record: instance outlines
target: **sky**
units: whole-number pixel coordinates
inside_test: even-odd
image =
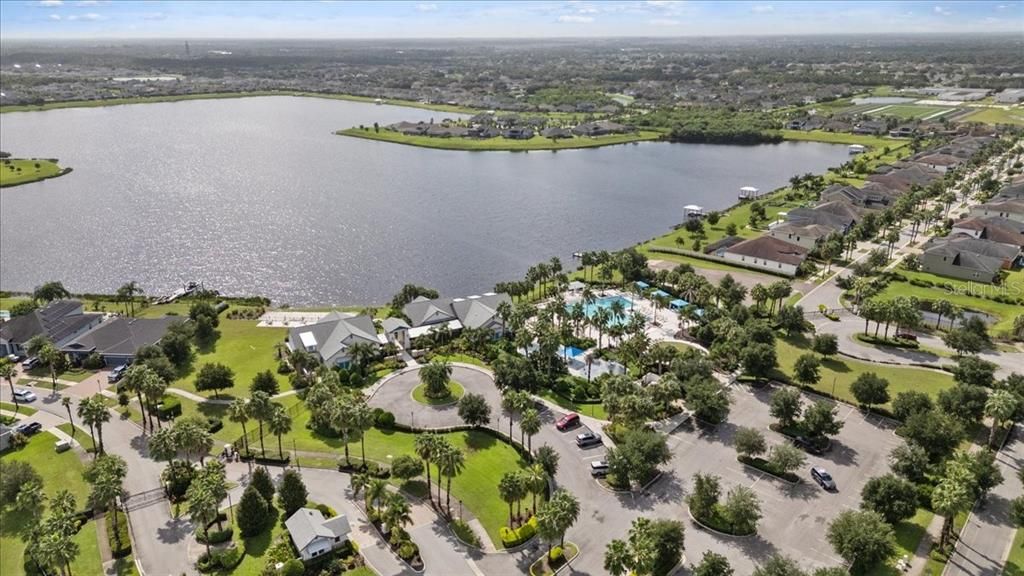
[[[971,1],[965,2],[841,0],[797,1],[728,1],[724,2],[655,0],[643,1],[407,1],[375,2],[323,1],[272,2],[268,1],[0,0],[0,37],[8,39],[87,38],[283,38],[324,39],[371,38],[485,38],[548,37],[793,35],[851,33],[962,33],[1013,32],[1024,38],[1024,0]]]

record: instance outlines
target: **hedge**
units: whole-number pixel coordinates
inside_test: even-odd
[[[131,542],[128,531],[128,521],[124,513],[118,510],[114,513],[108,512],[105,517],[108,540],[113,558],[117,559],[125,557],[132,553],[132,549]],[[116,512],[118,523],[116,533],[113,524],[113,519]]]
[[[157,408],[157,415],[160,420],[170,420],[179,416],[182,414],[182,409],[180,401],[178,398],[171,396],[164,396]]]
[[[222,530],[216,530],[210,531],[209,529],[197,532],[196,538],[200,543],[217,544],[231,540],[233,536],[233,527],[229,526]]]
[[[500,530],[500,536],[503,546],[507,548],[515,547],[524,543],[537,534],[537,520],[535,516],[531,516],[530,520],[515,530],[504,526]]]

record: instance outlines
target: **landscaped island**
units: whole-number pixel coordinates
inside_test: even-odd
[[[551,138],[538,133],[525,138],[512,138],[500,135],[488,138],[481,138],[450,136],[438,136],[407,134],[394,130],[381,128],[377,131],[372,127],[355,127],[339,131],[335,134],[437,149],[479,151],[507,151],[552,150],[586,148],[660,139],[664,134],[654,131],[639,131],[591,136],[576,136],[567,131],[570,135]]]
[[[70,172],[71,168],[61,168],[58,164],[56,159],[20,159],[5,157],[0,162],[0,187],[7,187],[20,185],[60,176]]]

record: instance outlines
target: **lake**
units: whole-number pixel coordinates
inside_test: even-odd
[[[682,219],[682,206],[696,203],[712,211],[735,203],[739,187],[751,185],[766,191],[785,184],[793,174],[819,173],[848,159],[846,146],[799,142],[757,146],[644,143],[583,150],[519,153],[432,150],[333,135],[332,131],[354,125],[437,119],[452,115],[432,111],[325,99],[282,96],[147,104],[3,114],[0,148],[18,157],[54,157],[75,170],[66,177],[0,190],[0,289],[25,291],[47,280],[61,280],[73,292],[112,292],[125,281],[136,279],[149,295],[163,295],[191,279],[231,295],[264,295],[279,303],[310,305],[383,303],[407,281],[434,287],[450,297],[490,291],[498,281],[519,279],[530,265],[557,255],[568,268],[573,251],[622,248],[664,233]]]

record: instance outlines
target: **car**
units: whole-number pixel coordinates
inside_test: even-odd
[[[37,397],[34,392],[24,389],[16,389],[14,392],[14,397],[17,402],[22,403],[27,403],[35,401]]]
[[[55,442],[55,451],[58,453],[64,452],[72,448],[72,444],[67,440],[62,439]]]
[[[576,436],[576,443],[578,447],[583,448],[594,446],[602,444],[602,440],[600,435],[589,431],[581,433]]]
[[[597,478],[601,478],[605,477],[608,473],[609,466],[607,462],[602,460],[590,462],[591,473],[592,477]]]
[[[40,361],[38,357],[29,357],[22,362],[22,368],[26,370],[30,370],[40,365]]]
[[[38,422],[33,422],[20,425],[16,428],[16,432],[23,435],[28,436],[37,433],[42,430],[42,425]]]
[[[17,363],[22,361],[26,358],[22,355],[17,353],[7,354],[7,358],[12,364]]]
[[[916,335],[912,333],[908,332],[899,332],[896,334],[896,338],[899,339],[911,341],[916,342],[918,339]]]
[[[122,379],[125,373],[128,368],[128,364],[123,364],[114,368],[108,375],[108,383],[115,383]]]
[[[810,472],[813,479],[824,489],[828,491],[836,491],[836,485],[832,477],[824,468],[815,466],[811,468]]]
[[[794,445],[812,454],[819,455],[824,452],[821,447],[820,444],[812,439],[805,436],[795,436],[792,441]]]
[[[575,413],[568,413],[561,417],[555,424],[556,429],[560,431],[564,431],[579,425],[580,421],[579,415]]]

